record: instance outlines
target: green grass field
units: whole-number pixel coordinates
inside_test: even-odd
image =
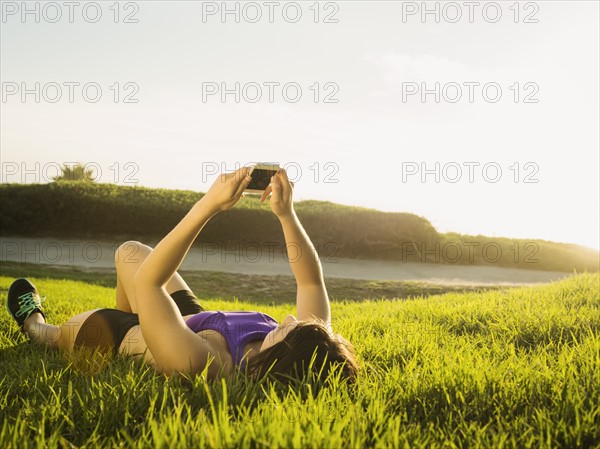
[[[600,274],[585,274],[540,287],[453,293],[408,299],[344,300],[343,289],[332,297],[333,328],[354,343],[363,369],[354,389],[336,383],[312,396],[305,385],[282,393],[266,384],[255,384],[240,376],[227,383],[219,381],[207,382],[201,375],[191,379],[162,377],[144,365],[122,357],[108,364],[100,358],[90,358],[81,353],[69,355],[34,347],[19,333],[6,312],[0,313],[0,448],[51,447],[269,447],[354,447],[491,447],[600,447]],[[114,288],[85,278],[73,282],[40,275],[30,277],[45,297],[48,321],[59,324],[74,314],[92,308],[114,306]],[[294,302],[234,301],[213,297],[202,301],[207,309],[264,311],[279,319],[294,311]],[[0,293],[4,298],[14,274],[3,271],[0,281]]]

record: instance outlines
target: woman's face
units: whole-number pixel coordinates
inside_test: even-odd
[[[292,315],[288,315],[275,329],[268,333],[264,340],[259,352],[267,349],[282,341],[297,325],[300,322]]]

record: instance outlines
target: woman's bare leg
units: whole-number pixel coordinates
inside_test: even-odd
[[[153,249],[149,246],[136,241],[127,241],[118,247],[115,253],[115,266],[117,271],[116,308],[123,311],[137,313],[137,305],[133,288],[133,279],[137,271],[143,262]],[[191,290],[179,273],[175,273],[166,285],[166,289],[168,294],[181,290]]]
[[[58,344],[61,332],[59,327],[46,323],[44,317],[39,313],[32,313],[24,322],[23,329],[33,342],[53,348],[58,348]]]
[[[143,261],[151,252],[153,248],[136,241],[129,241],[122,244],[115,253],[115,264],[117,272],[116,308],[123,311],[137,313],[137,306],[135,302],[135,295],[133,289],[133,278]],[[46,323],[44,317],[39,313],[34,313],[25,320],[23,329],[33,342],[52,348],[72,351],[75,339],[82,324],[95,310],[91,310],[75,316],[61,326],[57,326]],[[169,294],[181,290],[191,290],[180,274],[176,272],[167,284],[166,289]]]
[[[72,351],[78,333],[86,319],[98,309],[95,309],[76,315],[60,326],[56,326],[46,323],[44,317],[39,313],[34,313],[27,318],[24,323],[23,329],[33,342],[42,345],[55,349],[60,349],[68,351]]]
[[[116,298],[116,309],[126,312],[131,313],[132,311],[127,294],[123,286],[122,280],[120,281],[117,268],[117,275]]]

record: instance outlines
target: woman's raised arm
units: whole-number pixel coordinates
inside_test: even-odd
[[[293,185],[289,180],[285,170],[280,170],[272,179],[271,184],[262,196],[261,202],[271,193],[270,204],[272,210],[279,219],[282,226],[286,242],[289,262],[297,283],[297,318],[302,320],[314,317],[321,319],[331,326],[330,304],[322,271],[322,267],[315,248],[299,220],[293,208]]]
[[[160,369],[166,372],[179,371],[186,372],[202,370],[206,363],[206,358],[210,350],[202,339],[188,329],[174,302],[166,292],[165,286],[181,264],[192,244],[206,223],[218,212],[232,207],[238,202],[250,180],[248,173],[248,168],[244,167],[236,172],[219,176],[204,197],[194,205],[188,213],[169,234],[162,239],[138,269],[133,282],[142,332],[145,340]]]

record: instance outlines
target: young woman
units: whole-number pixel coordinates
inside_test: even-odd
[[[270,194],[270,207],[281,223],[287,245],[293,245],[298,255],[289,259],[297,284],[296,317],[290,314],[279,324],[270,316],[257,312],[231,312],[205,311],[177,271],[195,239],[208,221],[215,215],[232,207],[238,202],[250,180],[248,167],[232,173],[220,175],[207,192],[171,232],[159,242],[154,249],[135,241],[124,242],[114,254],[117,274],[116,309],[96,309],[79,314],[59,327],[46,323],[38,292],[28,280],[23,278],[16,280],[9,289],[7,304],[11,314],[21,328],[34,342],[69,351],[82,346],[139,356],[165,374],[183,373],[194,374],[201,372],[208,366],[209,378],[232,374],[237,367],[247,365],[248,372],[258,377],[268,374],[282,380],[304,376],[312,360],[312,368],[324,378],[333,366],[341,366],[342,375],[350,381],[354,380],[358,368],[354,358],[352,347],[344,338],[332,332],[330,306],[319,259],[293,208],[293,187],[284,169],[277,172],[261,199],[263,203]]]

